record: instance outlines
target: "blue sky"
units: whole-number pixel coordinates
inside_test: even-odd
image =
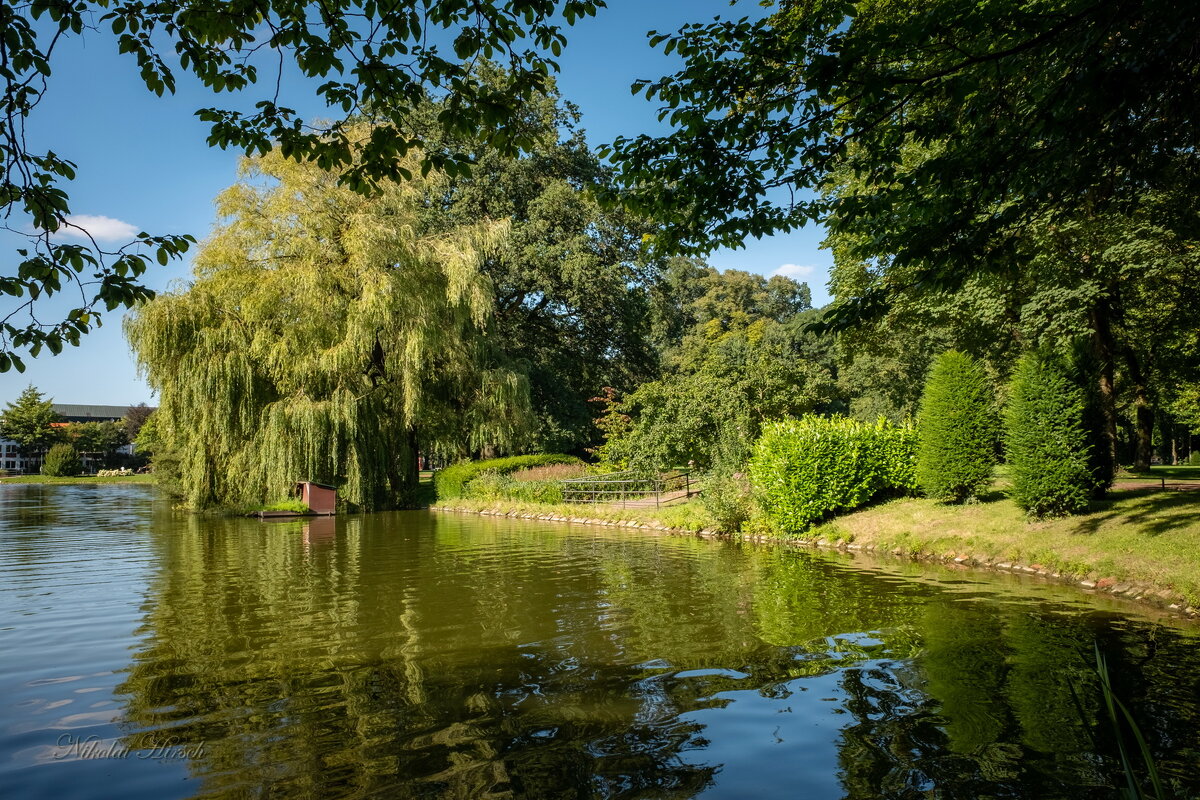
[[[50,149],[78,163],[78,179],[69,187],[73,213],[108,219],[90,221],[89,231],[111,231],[115,241],[126,242],[132,232],[190,233],[202,240],[214,222],[212,199],[234,180],[238,153],[209,148],[204,142],[208,127],[193,116],[196,109],[211,105],[226,107],[232,102],[228,95],[215,96],[182,84],[177,95],[156,98],[144,89],[131,58],[116,54],[113,37],[95,33],[67,41],[56,54],[49,92],[29,125],[30,146],[36,150]],[[608,9],[568,30],[569,45],[560,59],[559,87],[564,98],[579,105],[590,144],[599,145],[619,136],[664,130],[656,118],[657,106],[630,94],[629,85],[638,78],[656,78],[673,70],[674,61],[649,48],[645,35],[648,30],[671,31],[688,22],[764,13],[756,0],[731,4],[726,0],[610,0]],[[139,377],[120,329],[120,313],[106,314],[104,326],[58,356],[27,359],[26,373],[0,373],[0,404],[9,402],[30,382],[58,402],[113,404],[154,403],[150,390]],[[708,262],[721,269],[738,268],[769,275],[780,270],[809,283],[818,306],[828,300],[825,288],[831,256],[819,247],[823,231],[811,226],[794,233],[747,242],[745,249],[711,253]],[[191,272],[187,262],[156,268],[145,277],[148,285],[160,291]],[[282,89],[293,106],[313,116],[333,116],[306,100],[305,86],[294,81]],[[14,263],[16,243],[0,238],[0,257]]]

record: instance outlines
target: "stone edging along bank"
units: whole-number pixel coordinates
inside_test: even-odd
[[[762,535],[745,535],[735,536],[710,529],[695,531],[670,527],[657,522],[619,521],[495,509],[476,509],[437,505],[428,507],[430,511],[447,512],[649,530],[670,534],[761,543],[783,544],[844,552],[862,552],[914,561],[938,563],[1031,576],[1079,587],[1085,591],[1103,593],[1151,605],[1190,619],[1200,619],[1200,608],[1189,605],[1169,589],[1121,581],[1093,573],[1081,579],[1077,576],[1061,574],[1039,564],[1028,565],[992,559],[984,556],[951,552],[941,554],[921,552],[913,553],[900,548],[818,539],[793,538]]]

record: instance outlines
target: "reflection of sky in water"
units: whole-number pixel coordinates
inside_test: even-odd
[[[933,787],[947,797],[992,795],[1090,797],[1112,781],[1111,761],[1097,761],[1068,687],[1081,687],[1094,713],[1093,677],[1080,655],[1099,639],[1170,774],[1195,783],[1200,667],[1194,635],[1117,614],[1120,604],[1025,579],[883,561],[869,570],[846,557],[576,526],[415,512],[270,524],[176,514],[142,487],[0,487],[0,797],[236,797],[268,791],[283,796],[574,797],[921,797]],[[77,757],[57,743],[65,736],[122,754],[122,758]],[[192,746],[191,761],[144,757],[154,743]]]
[[[834,712],[844,699],[837,673],[787,682],[768,695],[753,689],[718,692],[713,698],[713,707],[684,714],[680,720],[706,725],[706,746],[693,754],[707,763],[722,765],[717,784],[704,791],[704,796],[737,798],[782,796],[780,779],[784,778],[791,786],[795,796],[840,797],[840,784],[836,770],[831,767],[837,763],[837,736],[846,719]],[[781,764],[792,774],[781,776]]]

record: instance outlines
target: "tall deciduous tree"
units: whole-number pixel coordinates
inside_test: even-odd
[[[879,260],[884,269],[856,293],[840,295],[825,324],[840,328],[881,315],[907,298],[978,289],[980,278],[1011,283],[1009,318],[1035,337],[1090,334],[1100,368],[1111,449],[1116,450],[1120,398],[1127,396],[1135,431],[1134,465],[1148,467],[1156,408],[1173,383],[1160,379],[1174,354],[1182,352],[1177,333],[1196,327],[1169,321],[1171,306],[1194,307],[1187,290],[1199,284],[1200,271],[1186,264],[1198,241],[1193,199],[1200,184],[1200,150],[1196,148],[1200,101],[1200,10],[1163,0],[1122,3],[921,0],[913,3],[784,0],[766,20],[717,21],[652,38],[685,58],[682,71],[644,87],[669,112],[672,133],[618,141],[615,148],[632,188],[631,203],[664,219],[667,244],[706,248],[822,219],[855,260]]]
[[[267,87],[250,112],[216,107],[201,108],[196,115],[210,126],[208,144],[262,154],[276,147],[283,156],[338,171],[342,185],[358,191],[373,192],[381,183],[433,168],[457,174],[467,169],[471,155],[459,149],[424,147],[415,111],[432,94],[446,98],[436,125],[446,132],[469,133],[510,154],[529,147],[530,141],[507,124],[526,101],[546,88],[566,40],[561,28],[604,7],[603,0],[406,0],[383,4],[370,0],[326,0],[320,3],[258,0],[233,6],[209,0],[146,3],[141,0],[0,3],[0,161],[4,166],[0,204],[12,231],[29,238],[15,271],[0,275],[0,293],[18,298],[14,307],[0,311],[0,372],[24,368],[19,352],[35,354],[44,346],[55,353],[99,323],[102,311],[135,304],[153,295],[139,279],[154,257],[163,265],[189,248],[191,236],[139,234],[129,245],[113,250],[59,242],[53,234],[72,223],[66,184],[75,178],[77,165],[61,154],[39,151],[25,129],[50,85],[59,44],[88,30],[90,41],[133,57],[145,88],[159,96],[175,92],[178,74],[193,78],[213,93],[249,91],[263,78]],[[313,91],[341,119],[325,125],[302,119],[280,88],[286,68],[312,81]],[[37,301],[73,282],[84,289],[83,301],[60,321],[43,322],[33,312]],[[501,82],[481,83],[473,67],[482,58],[500,60],[508,69]],[[383,123],[366,139],[353,134],[353,116],[363,114]]]
[[[122,424],[129,441],[135,440],[143,427],[153,413],[154,409],[148,406],[144,402],[134,406],[130,406],[122,420]]]
[[[124,425],[118,422],[109,421],[99,422],[94,421],[81,423],[71,423],[63,428],[63,435],[79,454],[93,455],[106,458],[114,453],[119,447],[128,444],[130,440],[126,433]]]
[[[1177,380],[1196,374],[1200,364],[1200,339],[1190,311],[1200,303],[1200,260],[1193,231],[1200,230],[1200,219],[1191,198],[1169,192],[1142,195],[1139,210],[1126,214],[1098,213],[1084,203],[1069,213],[1045,214],[1008,231],[1008,262],[1004,269],[971,273],[952,287],[928,281],[925,264],[902,261],[874,250],[877,219],[832,217],[835,227],[827,241],[835,256],[832,288],[838,299],[829,316],[837,319],[864,297],[888,295],[890,303],[872,319],[861,320],[843,337],[845,346],[857,356],[924,355],[930,343],[942,342],[986,359],[1002,379],[1021,349],[1044,344],[1066,350],[1077,340],[1087,340],[1096,369],[1110,460],[1118,454],[1120,420],[1130,418],[1134,442],[1126,454],[1137,467],[1148,467],[1155,413],[1171,400]],[[830,191],[834,198],[858,198],[874,191],[863,176],[842,171]],[[910,160],[919,158],[920,148],[909,148]]]
[[[415,486],[417,449],[456,452],[468,447],[509,444],[526,427],[528,402],[525,379],[497,358],[484,335],[494,305],[489,281],[479,272],[484,253],[502,243],[506,225],[482,221],[434,235],[421,235],[420,204],[432,185],[446,178],[433,171],[426,178],[380,184],[378,196],[367,198],[340,184],[336,173],[274,153],[244,162],[243,179],[220,196],[217,206],[223,221],[197,257],[196,278],[190,286],[141,306],[127,324],[128,336],[161,403],[155,417],[160,447],[178,458],[185,495],[193,506],[248,504],[284,495],[295,480],[337,483],[349,504],[370,510],[400,503]],[[420,161],[408,158],[404,168],[418,172]],[[370,139],[374,129],[362,127],[358,136]]]
[[[455,177],[445,191],[429,195],[426,218],[430,230],[451,229],[484,218],[508,220],[510,227],[504,246],[487,253],[481,269],[495,286],[496,308],[493,331],[497,346],[527,371],[538,427],[531,445],[549,452],[579,451],[593,442],[594,428],[587,400],[606,386],[625,392],[658,374],[658,359],[650,341],[650,296],[660,277],[660,266],[643,255],[642,239],[653,225],[617,208],[601,208],[592,190],[612,185],[612,176],[586,144],[577,110],[550,90],[531,98],[512,123],[513,130],[532,143],[526,155],[507,154],[480,138],[458,137],[456,147],[468,149],[474,162],[469,174]],[[492,64],[476,70],[483,82],[500,86],[505,76]],[[437,103],[426,109],[430,117],[440,114],[445,104]]]
[[[686,333],[666,347],[664,377],[642,384],[609,413],[630,416],[630,422],[606,441],[602,453],[609,461],[641,467],[663,467],[692,461],[703,470],[719,459],[735,469],[742,462],[765,421],[830,409],[837,399],[836,379],[831,369],[830,343],[804,331],[805,324],[820,315],[811,309],[808,286],[782,277],[767,278],[736,270],[722,272],[676,261],[668,274],[682,269],[682,284],[695,281],[700,291],[683,292],[684,305],[674,311],[675,322],[686,325]]]
[[[1103,4],[1087,0],[1012,0],[887,2],[883,0],[782,0],[771,16],[688,25],[675,34],[651,33],[651,43],[682,56],[684,66],[674,75],[635,86],[662,104],[672,132],[618,140],[614,149],[634,190],[632,201],[663,216],[665,239],[704,246],[737,245],[746,237],[797,226],[834,208],[843,217],[873,219],[878,251],[929,265],[931,277],[953,278],[955,273],[987,265],[998,233],[1050,211],[1070,213],[1083,201],[1099,212],[1136,208],[1144,191],[1179,187],[1192,196],[1200,178],[1195,138],[1200,121],[1200,54],[1193,44],[1200,26],[1200,9],[1166,0]],[[828,201],[817,193],[835,171],[847,168],[866,177],[872,192]],[[928,149],[923,158],[910,162],[904,148],[912,143]]]
[[[31,385],[21,392],[17,400],[8,404],[0,418],[0,436],[16,443],[25,458],[41,456],[60,436],[52,424],[60,418],[53,408],[51,399],[44,399],[43,394]]]

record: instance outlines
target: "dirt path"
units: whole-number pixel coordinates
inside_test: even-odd
[[[1200,490],[1200,481],[1192,480],[1182,480],[1167,478],[1145,477],[1147,478],[1120,478],[1114,481],[1112,490],[1132,490],[1149,489],[1189,491]]]

